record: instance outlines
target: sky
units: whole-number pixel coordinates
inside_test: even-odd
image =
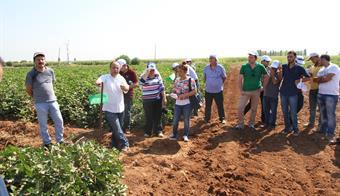
[[[340,0],[235,0],[231,1],[223,0],[63,0],[0,0],[0,55],[6,60],[31,60],[34,52],[39,51],[46,53],[46,59],[53,61],[57,60],[59,48],[61,59],[66,60],[66,46],[69,42],[70,59],[85,60],[107,60],[115,58],[123,53],[131,57],[154,59],[156,47],[156,58],[186,58],[207,57],[211,54],[215,54],[220,57],[239,56],[246,56],[248,51],[260,49],[265,50],[302,50],[306,48],[308,52],[315,52],[333,54],[340,54]]]

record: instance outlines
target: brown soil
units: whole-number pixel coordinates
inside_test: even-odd
[[[125,177],[124,181],[128,186],[128,195],[340,195],[340,145],[328,145],[324,139],[312,129],[306,129],[302,125],[308,121],[308,99],[306,94],[304,107],[299,116],[301,134],[296,137],[291,135],[287,136],[280,133],[283,129],[282,113],[279,105],[278,110],[278,125],[275,130],[269,132],[260,128],[255,131],[247,130],[237,131],[232,128],[236,123],[238,101],[240,92],[237,87],[238,66],[232,66],[225,85],[224,96],[227,125],[218,124],[216,107],[213,105],[213,120],[207,125],[202,118],[203,114],[191,121],[191,134],[189,144],[182,141],[171,141],[166,138],[143,138],[142,130],[134,130],[128,137],[131,147],[129,152],[121,157],[125,170]],[[37,125],[29,123],[18,123],[6,121],[0,121],[0,149],[9,144],[21,146],[28,145],[37,146],[41,145]],[[93,132],[89,130],[66,128],[65,133],[66,137],[76,139],[81,137],[94,138]],[[110,140],[110,133],[106,133],[101,141],[104,145],[109,146]],[[172,126],[165,126],[165,133],[166,137],[171,134]],[[338,103],[337,116],[337,123],[340,122],[340,112]],[[339,135],[340,127],[338,123],[337,130]]]

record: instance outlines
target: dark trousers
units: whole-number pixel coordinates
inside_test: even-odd
[[[147,101],[143,101],[143,106],[145,114],[146,123],[145,128],[145,133],[149,135],[154,134],[159,134],[157,133],[161,132],[161,124],[162,104],[162,100],[145,100]]]
[[[209,121],[211,117],[211,107],[214,99],[217,106],[219,116],[219,120],[221,121],[224,120],[225,116],[223,102],[223,91],[222,91],[218,93],[211,93],[205,92],[205,121]]]
[[[304,97],[302,91],[299,91],[298,94],[298,98],[297,109],[297,113],[299,113],[303,107],[304,101]]]
[[[300,112],[303,107],[304,101],[304,97],[302,91],[298,91],[297,98],[298,96],[297,105],[297,114]],[[292,119],[290,119],[291,125],[292,123]]]
[[[194,116],[198,116],[198,108],[199,110],[198,106],[193,106],[192,109],[192,115]],[[197,91],[197,94],[200,95],[199,87],[199,83],[198,80],[195,80],[196,85],[197,89],[196,87]]]
[[[133,105],[133,101],[132,97],[128,96],[125,96],[124,99],[124,103],[125,107],[124,112],[124,116],[123,131],[126,132],[126,130],[131,130],[131,110]]]
[[[265,114],[263,106],[263,96],[264,92],[263,91],[260,93],[261,109],[261,122],[264,123],[266,122],[265,118]],[[244,110],[244,115],[246,115],[251,108],[251,101],[249,101],[249,102],[246,106]]]

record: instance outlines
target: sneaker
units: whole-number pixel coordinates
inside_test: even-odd
[[[43,147],[45,150],[51,150],[52,146],[52,144],[50,143],[48,144],[44,144]]]
[[[294,136],[298,136],[300,132],[298,131],[300,130],[294,130],[293,134]]]
[[[150,135],[146,133],[145,132],[144,137],[150,137]]]
[[[253,124],[249,124],[248,127],[253,130],[255,130],[255,128]]]
[[[236,125],[234,128],[237,130],[243,130],[244,128],[244,126],[242,125]]]
[[[177,140],[177,137],[173,134],[168,138],[171,140]]]
[[[291,131],[292,130],[284,129],[285,130],[281,133],[288,135]]]
[[[333,136],[331,137],[327,137],[329,144],[336,144],[337,142],[336,138]]]
[[[188,142],[189,141],[188,136],[183,136],[183,138],[184,142]]]
[[[226,121],[225,120],[221,120],[220,123],[222,124],[226,124]]]
[[[161,132],[160,131],[157,135],[157,137],[159,137],[163,138],[164,136],[165,135]]]
[[[129,147],[127,146],[124,147],[120,150],[125,153],[129,151]]]

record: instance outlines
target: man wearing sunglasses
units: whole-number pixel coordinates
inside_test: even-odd
[[[261,64],[257,62],[258,53],[256,51],[248,52],[248,63],[244,64],[240,69],[239,82],[239,87],[241,92],[241,96],[239,104],[238,113],[238,123],[235,128],[238,129],[244,129],[244,110],[247,104],[250,100],[251,104],[251,115],[249,123],[249,129],[255,129],[254,124],[261,91],[262,86],[266,86],[265,85],[268,81],[268,74],[266,68]],[[262,85],[262,79],[264,84]]]

